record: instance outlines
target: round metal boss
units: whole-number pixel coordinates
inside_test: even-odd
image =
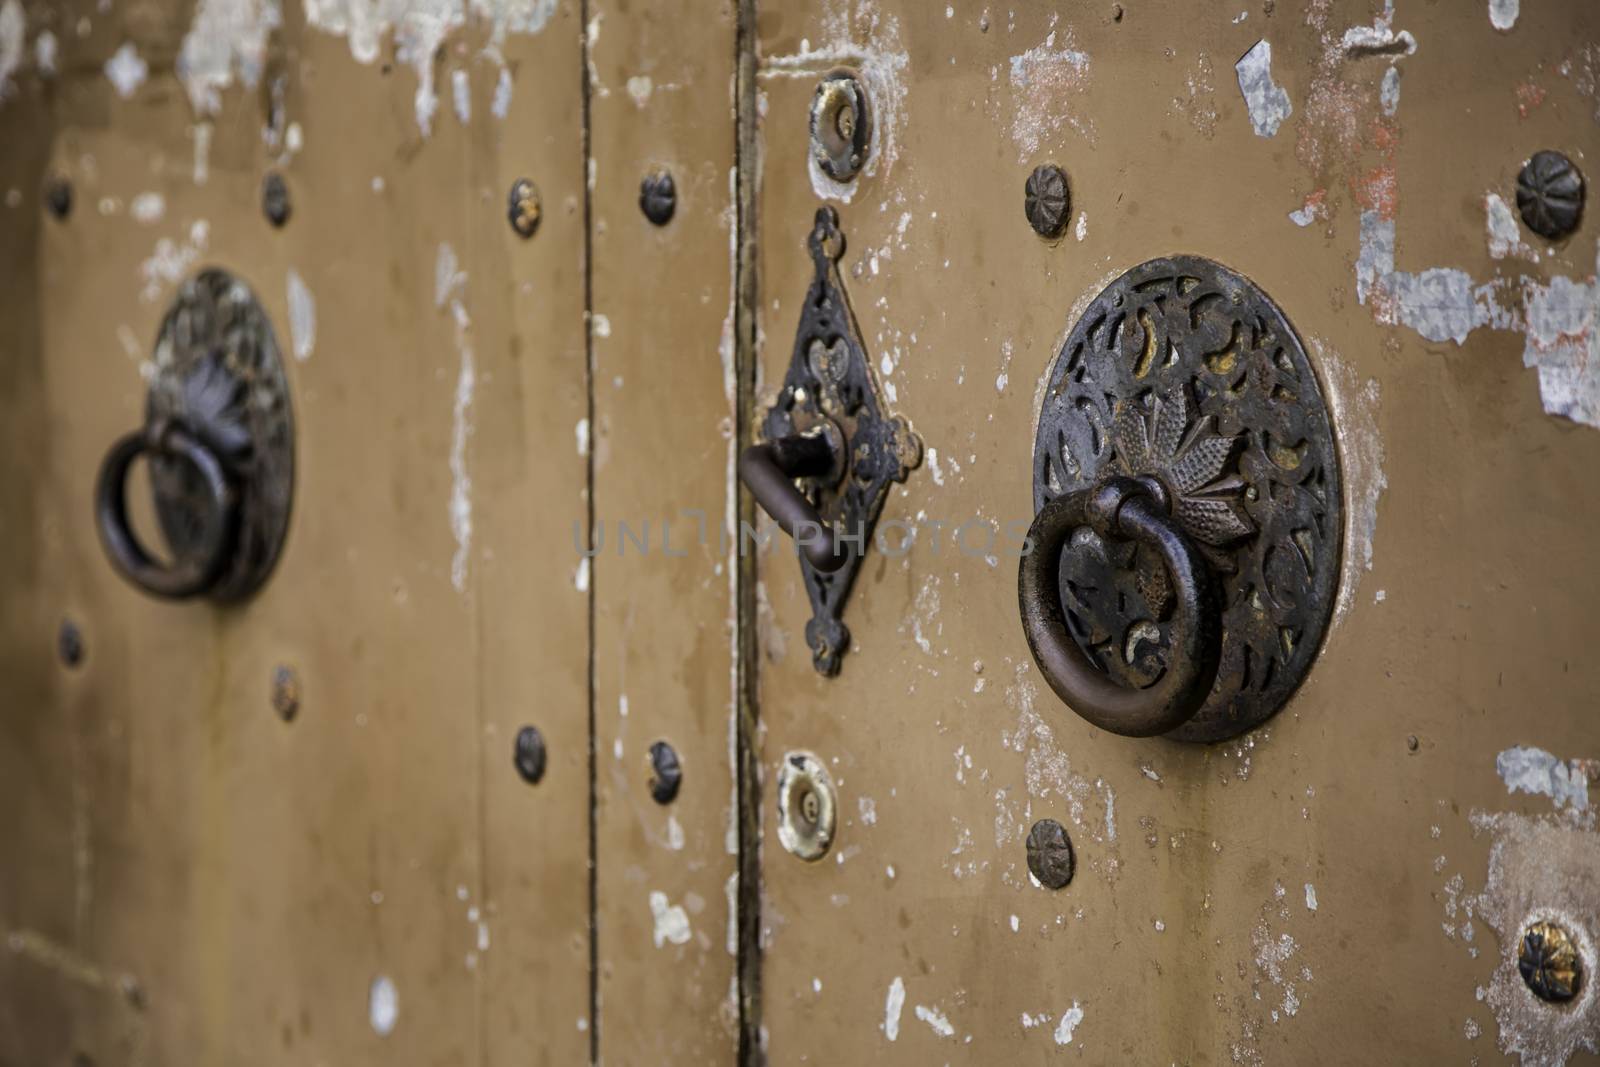
[[[1064,493],[1090,488],[1112,477],[1137,478],[1157,487],[1175,524],[1195,543],[1222,590],[1222,647],[1216,683],[1195,717],[1165,736],[1188,741],[1217,741],[1256,727],[1280,708],[1303,679],[1325,634],[1337,589],[1342,545],[1343,500],[1332,424],[1317,378],[1300,340],[1279,308],[1247,278],[1202,257],[1176,256],[1143,262],[1113,282],[1093,300],[1072,329],[1053,365],[1036,435],[1033,458],[1034,510]],[[1059,589],[1068,629],[1087,657],[1115,682],[1130,689],[1150,686],[1167,671],[1175,597],[1160,556],[1144,545],[1107,542],[1085,527],[1076,531],[1060,560]]]
[[[237,541],[225,570],[205,595],[220,601],[239,600],[264,583],[277,561],[288,527],[294,480],[293,418],[288,384],[270,320],[247,285],[224,270],[209,268],[183,283],[162,324],[152,358],[156,370],[148,387],[146,421],[168,420],[191,428],[237,478],[240,489],[240,514]],[[152,457],[150,471],[160,529],[178,557],[194,553],[205,530],[205,487],[193,467],[168,456]]]
[[[871,114],[865,87],[852,72],[840,70],[826,75],[818,85],[813,97],[810,114],[810,146],[813,155],[822,171],[835,181],[846,182],[854,178],[865,164],[870,151],[871,137]]]
[[[806,861],[816,861],[826,854],[832,842],[836,821],[836,792],[830,776],[820,758],[809,752],[798,751],[785,754],[779,773],[777,794],[779,822],[778,833],[780,842],[787,851]]]

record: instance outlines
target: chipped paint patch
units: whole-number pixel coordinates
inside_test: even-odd
[[[466,125],[470,122],[471,108],[470,80],[466,70],[458,69],[451,73],[452,92],[454,113],[461,124]]]
[[[1524,366],[1537,368],[1542,408],[1548,413],[1562,416],[1590,426],[1600,427],[1600,283],[1593,275],[1585,283],[1555,276],[1545,285],[1523,278],[1525,327]]]
[[[19,0],[6,0],[0,7],[0,100],[6,96],[13,76],[20,66],[24,50],[25,16]]]
[[[864,20],[865,35],[857,35],[847,0],[835,0],[822,17],[822,44],[814,48],[804,39],[798,52],[763,58],[760,78],[787,77],[813,81],[837,67],[853,68],[865,84],[873,112],[868,158],[860,173],[868,178],[882,170],[887,177],[898,157],[899,130],[904,120],[906,93],[904,78],[910,58],[902,43],[899,22],[892,14]],[[819,199],[849,203],[861,181],[842,183],[828,177],[812,154],[808,153],[808,172],[814,192]]]
[[[1306,909],[1310,911],[1314,911],[1318,910],[1318,901],[1315,889],[1312,883],[1308,882],[1304,884],[1305,904]]]
[[[1570,810],[1539,816],[1474,811],[1469,818],[1475,835],[1487,832],[1492,837],[1484,891],[1461,898],[1467,915],[1487,923],[1497,937],[1501,954],[1487,988],[1479,987],[1477,996],[1495,1013],[1500,1051],[1520,1056],[1523,1064],[1560,1065],[1582,1049],[1600,1053],[1600,992],[1593,978],[1600,963],[1596,942],[1600,932],[1600,884],[1593,875],[1600,867],[1600,833],[1595,833],[1595,812]],[[1517,959],[1523,930],[1536,921],[1552,921],[1567,931],[1577,945],[1586,976],[1574,1001],[1551,1007],[1530,995],[1518,972]]]
[[[55,34],[48,29],[40,32],[35,41],[34,51],[35,65],[41,77],[48,78],[54,77],[57,72],[58,54],[58,42]],[[4,68],[4,58],[0,56],[0,68]],[[4,30],[0,27],[0,39],[4,38]],[[0,75],[0,82],[4,82],[4,77]]]
[[[654,921],[654,926],[652,935],[655,947],[659,949],[666,944],[683,945],[691,939],[691,928],[687,913],[681,905],[670,904],[667,895],[660,891],[652,891],[649,895],[649,905]]]
[[[1071,1007],[1062,1014],[1053,1035],[1055,1043],[1059,1046],[1063,1046],[1071,1044],[1074,1038],[1076,1028],[1082,1023],[1085,1014],[1078,1002],[1074,1001]]]
[[[1594,761],[1577,760],[1565,761],[1540,748],[1517,746],[1501,751],[1496,758],[1496,771],[1510,793],[1522,792],[1550,796],[1558,808],[1566,806],[1580,812],[1588,807],[1588,772]]]
[[[1537,261],[1540,254],[1522,240],[1520,228],[1509,204],[1495,192],[1485,194],[1486,223],[1488,250],[1492,258],[1499,259],[1516,256]]]
[[[1488,11],[1490,22],[1496,30],[1507,31],[1513,28],[1520,14],[1520,0],[1488,0]]]
[[[896,976],[890,984],[886,998],[885,1007],[884,1033],[887,1039],[892,1042],[898,1039],[900,1018],[903,1010],[905,998],[905,988],[901,976]]]
[[[286,291],[289,313],[292,347],[296,360],[305,361],[312,353],[315,345],[316,319],[315,301],[309,289],[299,274],[292,267],[287,271]]]
[[[379,60],[385,35],[391,36],[397,61],[412,68],[418,80],[413,102],[416,123],[424,138],[430,134],[438,103],[434,82],[434,56],[449,35],[464,25],[469,14],[486,20],[491,26],[491,45],[486,54],[495,58],[508,34],[535,34],[542,30],[556,9],[557,0],[408,0],[404,3],[373,4],[372,0],[305,0],[306,24],[324,33],[346,38],[353,59],[368,66]]]
[[[937,1034],[942,1037],[953,1037],[954,1029],[946,1016],[937,1009],[918,1004],[914,1010],[917,1018],[925,1023]]]
[[[1398,67],[1391,64],[1386,71],[1380,85],[1380,91],[1379,95],[1380,107],[1385,116],[1393,117],[1397,110],[1400,98],[1400,72]]]
[[[491,113],[498,119],[506,119],[513,96],[513,81],[509,68],[502,67],[498,76],[491,104]]]
[[[1092,145],[1095,140],[1095,127],[1091,119],[1079,113],[1076,99],[1088,88],[1091,64],[1090,54],[1075,47],[1072,28],[1056,29],[1057,16],[1052,15],[1050,27],[1043,43],[1009,59],[1009,80],[1013,93],[1013,110],[1010,131],[1021,164],[1038,155],[1042,147],[1069,126]]]
[[[1339,589],[1334,615],[1336,625],[1352,608],[1362,575],[1371,570],[1378,504],[1387,483],[1383,468],[1384,452],[1376,421],[1380,403],[1379,385],[1373,378],[1363,384],[1332,348],[1315,338],[1310,339],[1340,445],[1340,473],[1346,489],[1345,526]]]
[[[1306,196],[1301,208],[1289,213],[1288,217],[1294,224],[1302,228],[1308,226],[1315,220],[1327,217],[1326,201],[1326,189],[1318,189]]]
[[[282,22],[279,0],[200,0],[176,61],[176,69],[196,114],[213,115],[220,109],[222,91],[234,83],[235,78],[248,89],[254,89],[260,81],[267,45],[272,33]]]
[[[165,200],[161,194],[153,192],[145,192],[136,196],[130,204],[130,215],[139,223],[148,225],[157,222],[165,215]]]
[[[639,75],[628,78],[626,85],[626,89],[636,106],[642,108],[648,103],[654,88],[652,79],[648,76]]]
[[[1375,319],[1384,325],[1406,325],[1428,340],[1439,342],[1450,340],[1461,346],[1472,331],[1486,325],[1509,325],[1510,316],[1499,303],[1500,283],[1477,284],[1462,270],[1451,268],[1430,268],[1415,274],[1397,270],[1395,264],[1395,225],[1392,202],[1388,206],[1364,210],[1360,217],[1360,246],[1356,265],[1358,302],[1372,307]]]
[[[122,45],[104,65],[104,72],[121,98],[126,99],[132,96],[148,77],[149,69],[145,60],[140,57],[136,48],[131,41]]]
[[[387,975],[379,975],[370,986],[368,1007],[369,1023],[374,1032],[380,1036],[388,1036],[393,1030],[398,1020],[399,1008],[398,992],[393,981]]]
[[[458,593],[465,591],[472,533],[471,477],[466,468],[468,438],[472,432],[470,419],[476,383],[475,362],[470,340],[470,321],[463,302],[464,290],[467,277],[459,268],[456,255],[449,244],[441,243],[436,262],[436,307],[445,308],[447,301],[455,326],[455,340],[459,357],[458,372],[454,399],[452,438],[449,460],[452,483],[448,512],[450,527],[457,546],[451,562],[451,583]]]
[[[1254,131],[1259,136],[1269,138],[1274,136],[1283,122],[1292,114],[1293,108],[1287,91],[1273,81],[1271,71],[1271,43],[1262,38],[1235,63],[1237,78]]]

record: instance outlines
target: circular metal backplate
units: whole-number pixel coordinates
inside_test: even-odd
[[[287,379],[270,321],[247,285],[222,269],[208,269],[184,282],[162,323],[155,349],[147,402],[147,421],[170,419],[188,427],[218,455],[240,491],[239,541],[228,568],[207,595],[222,602],[249,596],[268,577],[278,557],[288,528],[294,481],[293,420]],[[174,554],[192,552],[204,527],[205,490],[194,470],[180,461],[157,458],[150,465],[158,521]]]
[[[1148,261],[1125,273],[1095,298],[1072,329],[1051,371],[1034,448],[1034,507],[1113,474],[1154,476],[1163,483],[1180,526],[1202,551],[1222,584],[1224,599],[1222,661],[1212,693],[1192,720],[1166,736],[1179,740],[1216,741],[1255,727],[1279,709],[1305,677],[1327,627],[1339,579],[1343,508],[1339,467],[1331,422],[1315,372],[1294,330],[1277,306],[1249,280],[1204,257],[1177,256]],[[1060,590],[1072,634],[1086,654],[1120,684],[1145,687],[1161,676],[1169,653],[1172,599],[1165,570],[1155,553],[1130,544],[1110,545],[1085,528],[1075,534],[1060,568]]]

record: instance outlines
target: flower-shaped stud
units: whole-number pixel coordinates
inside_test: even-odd
[[[1246,482],[1236,474],[1224,474],[1239,439],[1217,435],[1210,417],[1195,419],[1188,393],[1181,384],[1154,400],[1152,412],[1148,415],[1134,402],[1119,403],[1114,413],[1113,436],[1118,464],[1128,476],[1154,478],[1165,492],[1171,513],[1185,533],[1205,547],[1220,548],[1254,534],[1256,529],[1241,504]],[[1173,598],[1164,567],[1140,553],[1138,588],[1158,617],[1165,614]]]

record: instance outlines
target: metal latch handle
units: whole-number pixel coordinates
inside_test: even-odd
[[[814,569],[825,574],[838,570],[849,557],[849,548],[838,541],[833,530],[821,517],[816,508],[794,482],[799,478],[823,478],[838,472],[841,462],[837,446],[825,431],[812,431],[785,436],[746,448],[738,461],[739,477],[762,508],[796,543]]]

